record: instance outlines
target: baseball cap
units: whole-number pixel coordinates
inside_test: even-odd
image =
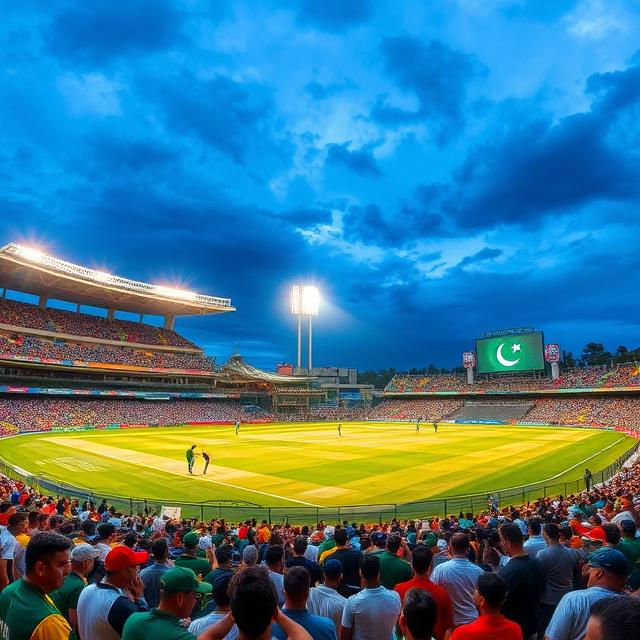
[[[185,547],[195,547],[199,544],[200,536],[195,532],[190,532],[185,534],[183,538],[183,543]]]
[[[258,549],[253,545],[248,545],[243,551],[242,557],[244,562],[248,565],[252,565],[256,564],[258,557]]]
[[[445,550],[448,546],[447,542],[443,539],[439,539],[437,542],[437,548],[441,551]]]
[[[204,594],[212,592],[212,585],[207,582],[199,582],[193,570],[186,567],[175,567],[162,574],[161,581],[161,588],[165,591],[177,593],[182,593],[191,592]]]
[[[71,554],[71,560],[75,562],[79,562],[91,559],[96,558],[100,555],[100,551],[94,547],[86,543],[82,543],[77,545],[72,549]]]
[[[435,547],[438,541],[438,538],[436,534],[432,532],[429,532],[425,537],[424,541],[425,545],[430,548]]]
[[[637,526],[633,520],[626,519],[621,521],[619,525],[621,530],[625,532],[633,532],[637,530]]]
[[[207,549],[212,548],[212,538],[209,536],[204,536],[200,537],[198,544],[198,548],[202,550],[206,550]]]
[[[325,539],[328,539],[333,538],[335,530],[336,529],[332,526],[327,526],[324,530],[324,535]]]
[[[106,556],[104,564],[107,571],[117,571],[146,563],[149,557],[149,553],[145,551],[136,552],[124,545],[113,548]]]
[[[619,551],[615,549],[604,547],[592,553],[588,559],[588,563],[591,567],[604,569],[617,575],[624,576],[629,575],[629,565],[625,556]]]

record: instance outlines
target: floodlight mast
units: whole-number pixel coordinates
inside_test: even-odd
[[[308,317],[309,326],[308,347],[308,369],[309,375],[311,375],[312,363],[312,322],[313,316],[318,316],[319,304],[319,292],[316,287],[307,285],[293,285],[291,292],[291,312],[298,317],[297,349],[297,368],[301,370],[301,328],[303,315]]]

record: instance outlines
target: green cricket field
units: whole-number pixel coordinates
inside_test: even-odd
[[[606,467],[636,444],[635,440],[618,432],[574,428],[441,424],[436,434],[428,422],[417,432],[414,423],[374,423],[355,422],[342,424],[342,435],[338,435],[337,424],[243,424],[237,436],[234,426],[221,425],[42,433],[0,439],[0,459],[43,480],[61,482],[93,493],[151,499],[166,504],[185,502],[242,501],[262,506],[323,507],[406,502],[510,489],[533,483],[556,483],[581,479],[586,466],[595,472]],[[206,476],[202,456],[196,457],[193,475],[188,474],[185,452],[192,444],[212,457]]]

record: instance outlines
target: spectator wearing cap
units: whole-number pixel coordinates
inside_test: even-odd
[[[111,549],[104,562],[106,575],[103,581],[86,587],[81,593],[77,605],[78,626],[81,639],[102,640],[117,640],[121,638],[125,622],[134,613],[147,610],[148,606],[143,598],[144,586],[139,575],[139,566],[147,562],[149,554],[145,551],[136,552],[124,545]],[[132,594],[132,599],[125,594],[125,590]]]
[[[294,539],[293,546],[293,555],[286,560],[286,567],[290,568],[294,566],[302,566],[308,571],[312,587],[322,580],[322,574],[320,566],[317,562],[310,561],[304,556],[308,545],[307,539],[304,535],[299,535]]]
[[[330,559],[335,559],[340,561],[342,568],[342,581],[338,589],[339,593],[345,597],[349,597],[360,590],[360,574],[359,570],[362,553],[348,546],[347,534],[345,529],[340,528],[335,530],[334,536],[336,545],[332,553],[328,557],[325,563]]]
[[[413,579],[396,585],[395,590],[400,596],[403,603],[407,592],[411,589],[418,588],[427,592],[433,597],[436,607],[436,616],[433,634],[436,640],[443,640],[447,630],[453,626],[453,610],[450,596],[444,588],[431,581],[428,576],[430,566],[433,555],[432,549],[424,545],[417,545],[413,551],[412,562]]]
[[[26,575],[10,585],[0,593],[0,619],[4,626],[5,637],[32,640],[67,640],[71,632],[71,627],[53,603],[48,594],[60,587],[69,570],[71,541],[57,533],[42,533],[36,535],[28,544],[26,552]]]
[[[338,590],[342,577],[342,563],[338,560],[334,558],[330,558],[323,564],[322,571],[323,578],[322,583],[310,589],[307,601],[307,607],[310,613],[330,619],[334,622],[338,634],[340,634],[343,609],[347,599],[339,593]]]
[[[211,570],[211,562],[204,558],[199,557],[197,553],[200,537],[197,533],[193,531],[185,534],[183,538],[184,550],[183,554],[178,557],[175,561],[175,566],[190,568],[198,576],[205,577]]]
[[[400,596],[394,591],[389,591],[380,584],[380,562],[377,554],[365,554],[361,560],[360,571],[363,587],[362,591],[348,598],[344,606],[341,624],[341,640],[390,640],[401,610]]]
[[[386,550],[378,554],[380,562],[380,580],[382,585],[388,589],[393,589],[398,584],[406,581],[410,579],[412,575],[411,567],[408,562],[399,557],[398,553],[401,547],[410,561],[411,557],[411,552],[406,542],[397,534],[392,534],[387,538]]]
[[[230,579],[233,574],[233,568],[232,564],[233,556],[233,547],[228,544],[223,544],[215,550],[215,555],[217,566],[205,575],[204,580],[208,582],[213,586],[220,577],[221,576],[225,576]]]
[[[637,527],[633,520],[622,520],[618,525],[620,529],[622,538],[620,543],[617,548],[624,554],[628,561],[632,573],[629,580],[631,582],[633,577],[635,580],[636,576],[640,579],[640,538],[636,538]]]
[[[546,582],[543,565],[537,560],[528,555],[523,549],[523,536],[520,528],[512,522],[500,526],[499,531],[500,539],[503,549],[510,557],[509,563],[499,569],[498,574],[507,582],[507,596],[502,612],[506,617],[520,625],[524,639],[529,640],[537,637],[537,631],[541,600],[546,588]]]
[[[166,538],[158,538],[151,543],[151,552],[154,561],[153,564],[143,569],[139,574],[144,586],[144,597],[149,607],[157,607],[160,600],[160,581],[162,577],[171,567],[169,564],[169,548]]]
[[[448,593],[451,599],[453,611],[453,621],[456,626],[472,622],[479,616],[474,603],[474,595],[478,576],[482,574],[483,570],[468,559],[467,555],[469,548],[469,537],[463,533],[456,533],[451,536],[449,546],[451,559],[439,565],[433,570],[431,578],[434,583],[444,588]]]
[[[96,559],[99,555],[99,551],[91,545],[84,543],[75,546],[71,551],[71,569],[69,573],[64,579],[62,586],[51,593],[50,597],[60,612],[69,623],[74,633],[70,638],[76,638],[78,629],[77,607],[79,596],[87,584],[87,576],[92,570]]]
[[[522,631],[519,625],[499,613],[507,595],[507,584],[500,576],[492,572],[485,572],[478,577],[474,599],[480,615],[474,622],[457,627],[450,636],[448,640],[522,640]]]
[[[257,564],[258,558],[259,553],[257,548],[254,544],[250,544],[243,550],[242,555],[242,561],[238,569],[241,570],[251,566],[255,566]]]
[[[190,632],[182,625],[181,620],[189,616],[196,605],[197,597],[211,592],[211,586],[207,583],[198,581],[197,577],[191,569],[184,567],[174,567],[163,575],[161,581],[161,598],[158,607],[147,612],[135,613],[128,618],[123,629],[122,640],[137,640],[151,638],[155,640],[195,640],[196,636]]]
[[[212,599],[215,604],[215,609],[210,613],[191,622],[189,629],[191,633],[197,636],[204,631],[224,619],[230,613],[230,597],[228,593],[228,588],[233,575],[226,574],[220,574],[216,579],[213,584],[211,595]],[[235,640],[238,636],[238,629],[235,624],[226,635],[225,640]]]
[[[616,597],[602,599],[593,605],[586,631],[585,640],[605,640],[630,639],[636,637],[640,628],[640,599],[627,597]]]
[[[587,589],[570,592],[564,596],[557,607],[545,634],[545,640],[582,640],[585,636],[591,608],[596,603],[606,598],[616,597],[623,593],[629,569],[627,559],[620,551],[605,547],[592,553],[589,558],[587,566],[588,578]]]
[[[310,613],[306,606],[310,587],[310,579],[308,571],[302,566],[294,566],[287,570],[284,579],[285,605],[282,611],[287,617],[303,627],[311,635],[314,640],[337,640],[337,628],[331,619]],[[276,623],[272,629],[273,637],[282,640],[286,640],[286,632]]]

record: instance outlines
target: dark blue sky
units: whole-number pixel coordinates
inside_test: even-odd
[[[239,349],[249,361],[266,368],[295,358],[295,324],[288,312],[287,288],[296,281],[312,281],[322,289],[323,305],[315,326],[315,363],[367,368],[457,365],[475,337],[488,330],[532,325],[566,349],[577,351],[591,339],[638,348],[640,272],[640,56],[639,52],[640,9],[634,0],[458,0],[390,2],[379,0],[321,0],[242,2],[143,0],[45,3],[27,0],[5,4],[0,34],[0,242],[25,241],[66,259],[130,277],[232,298],[239,311],[223,317],[180,319],[176,328],[222,359]]]

